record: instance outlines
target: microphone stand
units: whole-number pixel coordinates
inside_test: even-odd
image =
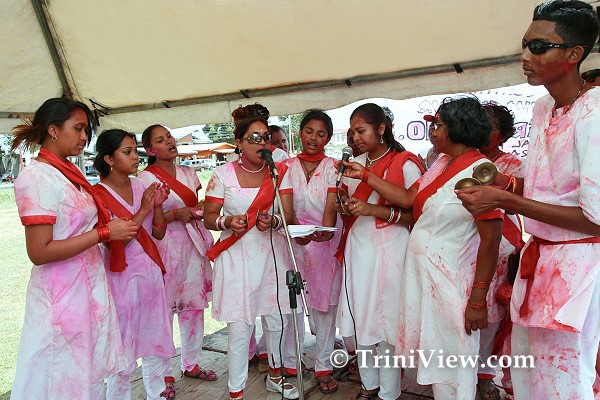
[[[296,259],[294,253],[282,203],[277,182],[278,176],[273,169],[269,165],[272,182],[273,181],[276,199],[282,219],[283,226],[294,269],[286,271],[286,285],[288,286],[290,307],[292,312],[292,321],[294,333],[296,360],[296,364],[299,400],[304,400],[304,389],[301,354],[302,355],[300,347],[299,334],[297,327],[297,296],[300,295],[307,317],[308,315],[308,310],[306,306],[306,301],[303,290],[306,284],[302,279],[300,272],[298,271]],[[283,364],[283,360],[280,360],[281,364],[281,368],[284,368]]]

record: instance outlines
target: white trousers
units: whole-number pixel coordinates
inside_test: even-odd
[[[204,331],[204,308],[197,310],[186,310],[178,312],[178,320],[180,332],[181,348],[181,371],[191,371],[199,362],[202,351]],[[171,313],[171,326],[173,326],[173,316]]]
[[[486,361],[491,355],[493,345],[496,334],[500,325],[499,321],[498,323],[489,323],[487,328],[480,330],[480,345],[478,365],[478,377],[484,375],[479,379],[493,379],[496,375],[496,368],[489,366],[490,363],[486,362]]]
[[[310,330],[316,337],[315,372],[322,372],[333,371],[333,366],[330,359],[335,346],[335,326],[337,309],[337,305],[330,305],[327,312],[323,312],[313,309],[309,309],[309,322]]]
[[[512,336],[512,356],[524,356],[533,355],[535,363],[535,368],[514,368],[514,363],[511,371],[515,399],[522,400],[554,399],[561,400],[573,399],[584,400],[590,400],[594,399],[592,387],[596,378],[596,372],[595,367],[597,351],[600,339],[600,279],[597,279],[592,299],[581,333],[577,333],[541,328],[529,328],[513,325]]]
[[[295,340],[291,314],[286,314],[287,321],[287,325],[284,331],[284,339],[282,344],[283,354],[283,364],[286,369],[296,371],[296,363]],[[297,327],[300,345],[300,352],[303,353],[305,336],[305,328],[304,313],[301,312],[296,313]]]
[[[245,388],[248,375],[248,350],[250,341],[255,324],[248,324],[241,321],[228,323],[228,365],[229,375],[228,384],[230,392],[237,392],[241,391]],[[283,317],[283,326],[280,315],[273,315],[263,316],[265,323],[265,331],[263,332],[266,342],[270,368],[281,368],[279,347],[279,343],[281,336],[283,330],[287,324],[287,319],[285,314]]]
[[[365,346],[358,344],[358,363],[360,375],[364,388],[368,390],[373,390],[379,388],[379,392],[378,396],[383,400],[395,400],[401,395],[401,368],[386,367],[383,359],[376,360],[377,355],[387,356],[391,363],[395,352],[395,346],[383,340],[376,345]]]
[[[170,358],[165,358],[153,356],[142,357],[142,368],[143,380],[147,396],[147,400],[161,400],[160,394],[164,391],[166,386],[163,378],[171,371]],[[131,381],[130,374],[135,370],[137,365],[135,363],[126,370],[110,376],[107,380],[107,400],[131,400]]]
[[[248,358],[250,361],[255,355],[259,356],[262,354],[266,354],[266,339],[264,334],[265,326],[264,319],[261,317],[260,319],[263,333],[257,344],[256,335],[256,324],[254,325],[249,347]]]

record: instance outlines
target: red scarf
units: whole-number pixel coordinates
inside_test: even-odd
[[[394,172],[399,171],[394,177],[387,175],[389,181],[396,183],[401,181],[403,187],[404,178],[402,172],[402,167],[407,159],[417,160],[416,165],[420,164],[414,155],[406,151],[399,153],[396,151],[391,151],[369,168],[371,173],[383,178],[385,172],[390,166],[393,163],[398,166],[394,168]],[[347,237],[351,228],[358,218],[355,214],[351,216],[343,216],[344,222],[344,229],[335,256],[341,263],[343,259]],[[374,189],[365,182],[361,182],[351,197],[367,202],[373,190]],[[376,227],[381,228],[388,225],[387,221],[376,219]],[[384,199],[380,198],[378,204],[383,204]],[[383,221],[383,225],[379,222]]]
[[[530,242],[521,257],[520,270],[520,277],[527,280],[527,284],[525,297],[520,309],[520,316],[523,318],[527,316],[529,312],[529,297],[535,275],[535,271],[540,255],[540,246],[543,245],[579,244],[584,243],[600,243],[600,238],[594,237],[586,238],[575,240],[570,240],[554,242],[538,238],[539,237],[532,236]]]
[[[72,163],[67,160],[63,160],[47,149],[42,147],[39,152],[38,157],[47,161],[58,170],[73,184],[82,188],[92,196],[96,205],[98,212],[98,226],[105,226],[110,220],[110,215],[96,191],[92,186],[85,178],[81,171]],[[110,241],[110,270],[116,272],[122,272],[126,267],[124,246],[121,241]]]
[[[311,154],[313,155],[307,154],[304,151],[297,155],[297,159],[298,158],[307,162],[318,162],[322,160],[327,157],[323,151],[317,154]]]
[[[240,235],[235,235],[233,234],[226,239],[223,240],[219,239],[207,253],[207,257],[213,262],[223,251],[225,251],[245,235],[245,233],[255,226],[260,212],[261,213],[267,211],[271,208],[274,198],[274,185],[269,173],[267,171],[256,196],[246,212],[247,218],[248,218],[246,231]],[[278,185],[279,186],[283,177],[287,171],[287,165],[282,163],[275,163],[276,167],[279,172]]]
[[[124,207],[105,187],[100,184],[94,186],[98,195],[106,207],[112,214],[121,219],[131,220],[134,216],[131,212]],[[146,253],[160,268],[163,275],[165,275],[166,271],[158,250],[156,245],[143,226],[140,226],[136,236],[138,242]],[[124,261],[123,264],[127,265]]]
[[[145,167],[145,170],[153,174],[161,181],[168,184],[173,191],[181,198],[187,207],[195,207],[198,203],[198,199],[197,194],[188,187],[179,181],[173,176],[166,171],[155,164]]]
[[[485,156],[476,150],[472,150],[463,154],[457,158],[428,185],[416,194],[413,206],[413,215],[416,223],[422,212],[425,202],[451,179],[466,168],[478,160],[485,158]]]

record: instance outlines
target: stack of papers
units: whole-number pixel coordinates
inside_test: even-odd
[[[305,237],[310,235],[316,232],[335,232],[337,228],[333,227],[325,227],[313,225],[288,225],[288,232],[292,238]]]

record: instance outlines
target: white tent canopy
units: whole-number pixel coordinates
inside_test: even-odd
[[[139,132],[152,123],[160,123],[174,127],[203,123],[230,121],[230,112],[239,105],[259,102],[267,106],[273,115],[296,113],[311,107],[329,109],[370,97],[402,99],[431,94],[464,92],[494,88],[522,83],[524,79],[518,58],[521,38],[531,20],[533,8],[540,0],[200,0],[1,0],[0,11],[4,17],[0,29],[0,131],[6,132],[19,121],[19,117],[34,112],[45,99],[66,94],[97,108],[102,129],[117,127]],[[592,54],[582,70],[600,66],[600,56]]]

